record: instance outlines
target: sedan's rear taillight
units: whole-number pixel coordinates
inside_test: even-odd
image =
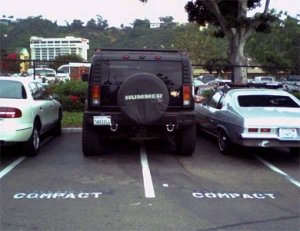
[[[20,109],[16,108],[6,107],[0,107],[0,118],[17,118],[22,117],[22,113]]]

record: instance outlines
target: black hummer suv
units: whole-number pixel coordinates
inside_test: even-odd
[[[87,104],[84,112],[82,138],[82,147],[84,155],[93,155],[101,153],[104,145],[106,145],[111,138],[127,138],[135,140],[144,140],[169,137],[174,138],[175,142],[176,152],[181,155],[189,156],[193,154],[195,148],[196,138],[196,131],[191,66],[190,61],[187,55],[175,50],[156,50],[102,49],[95,54],[92,59],[90,73],[82,79],[88,81]]]

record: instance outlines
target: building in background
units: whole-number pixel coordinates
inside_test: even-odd
[[[75,54],[83,58],[85,62],[87,59],[87,52],[89,48],[89,40],[84,38],[77,38],[70,36],[63,38],[46,38],[32,36],[30,39],[31,59],[34,60],[48,61],[53,60],[58,56],[68,55]]]

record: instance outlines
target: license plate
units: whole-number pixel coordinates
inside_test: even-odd
[[[99,126],[104,125],[111,125],[111,116],[95,116],[94,115],[93,120],[94,125],[101,125]]]
[[[297,130],[294,128],[280,128],[279,131],[279,137],[284,138],[296,138],[297,136]]]

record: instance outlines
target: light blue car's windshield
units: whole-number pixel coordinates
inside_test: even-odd
[[[300,106],[291,98],[287,96],[267,95],[245,95],[241,96],[238,96],[238,101],[240,106],[243,107],[283,107],[296,108],[300,108]]]
[[[7,80],[1,80],[0,83],[0,98],[20,99],[26,99],[27,97],[26,92],[23,85],[19,82]]]

